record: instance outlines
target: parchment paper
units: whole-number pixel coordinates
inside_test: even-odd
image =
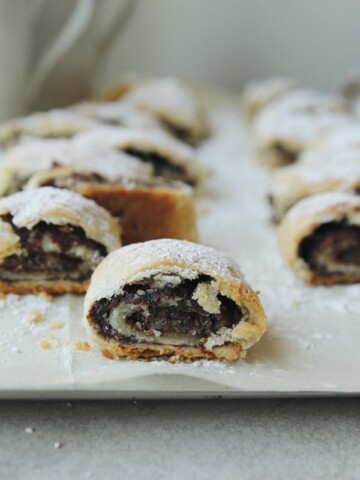
[[[274,227],[270,223],[270,213],[266,200],[268,174],[253,160],[246,127],[235,96],[211,95],[210,107],[213,136],[199,150],[200,162],[213,171],[207,180],[204,194],[199,199],[199,225],[202,242],[225,251],[237,260],[251,285],[261,291],[261,298],[269,318],[268,332],[250,352],[247,359],[234,363],[206,361],[189,364],[169,364],[164,361],[114,361],[103,358],[95,345],[89,351],[81,351],[74,345],[77,340],[88,341],[81,324],[82,297],[69,295],[49,300],[43,297],[20,297],[12,295],[0,301],[0,397],[18,391],[24,396],[46,397],[51,391],[69,391],[69,396],[76,396],[76,392],[87,390],[90,397],[105,391],[120,392],[127,390],[157,392],[163,396],[175,391],[234,391],[241,395],[257,394],[268,395],[314,392],[323,394],[360,393],[360,380],[358,370],[360,358],[360,285],[332,287],[313,287],[305,284],[291,273],[284,264],[277,247]],[[42,322],[34,324],[29,321],[29,312],[32,308],[42,312],[44,317]],[[54,322],[63,322],[63,328],[52,329]],[[51,348],[41,348],[45,338]]]

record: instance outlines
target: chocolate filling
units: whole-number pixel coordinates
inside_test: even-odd
[[[132,284],[125,287],[123,295],[116,295],[108,299],[104,298],[95,302],[88,315],[89,322],[93,325],[99,335],[107,339],[114,338],[126,343],[135,343],[140,340],[136,335],[138,331],[145,335],[152,336],[155,343],[157,337],[164,335],[182,336],[186,335],[196,339],[198,344],[204,342],[210,335],[219,331],[222,327],[231,328],[239,322],[244,314],[232,300],[219,294],[220,308],[220,313],[207,313],[193,297],[194,292],[199,283],[211,282],[211,277],[203,276],[195,280],[184,280],[178,286],[168,285],[162,288],[152,288],[147,284]],[[110,314],[119,307],[125,312],[124,322],[135,334],[124,336],[110,324]]]
[[[294,163],[297,161],[299,155],[299,151],[293,151],[287,148],[283,145],[279,143],[276,143],[271,147],[275,157],[280,158],[280,162],[277,162],[282,165],[286,165]]]
[[[310,267],[310,269],[323,275],[344,274],[351,274],[360,275],[360,227],[348,224],[344,221],[326,223],[320,226],[310,235],[302,240],[299,247],[299,255]]]
[[[0,265],[0,281],[13,281],[38,279],[45,280],[72,280],[81,281],[90,277],[93,270],[106,254],[106,247],[86,237],[85,233],[82,228],[69,225],[61,226],[40,222],[30,230],[24,227],[18,228],[11,222],[11,216],[2,217],[2,221],[8,221],[12,226],[15,232],[20,238],[22,253],[18,255],[14,254],[6,257]]]
[[[163,156],[155,152],[145,152],[141,150],[134,148],[126,148],[124,152],[141,160],[145,162],[151,163],[154,167],[155,175],[159,175],[169,179],[182,181],[191,185],[194,183],[192,179],[190,179],[188,174],[185,168],[171,163]]]

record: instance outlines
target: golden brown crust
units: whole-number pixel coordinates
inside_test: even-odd
[[[22,280],[24,281],[8,282],[0,282],[0,293],[5,294],[19,294],[17,295],[44,293],[49,294],[80,293],[85,293],[89,284],[89,280],[78,281],[62,280],[51,280],[46,281],[34,280]]]
[[[229,361],[233,361],[246,356],[246,351],[243,351],[239,345],[234,343],[229,343],[221,347],[214,348],[211,352],[202,347],[173,346],[144,344],[130,345],[108,344],[101,351],[105,358],[114,359],[126,357],[132,360],[143,359],[150,359],[158,357],[167,357],[170,362],[185,360],[212,359],[224,359]],[[99,343],[97,339],[95,341]]]
[[[137,186],[133,188],[128,188],[119,186],[107,185],[82,184],[75,188],[77,192],[93,200],[107,210],[114,216],[121,218],[122,236],[121,235],[122,245],[156,239],[167,238],[173,238],[184,240],[197,241],[196,217],[194,199],[190,189],[184,187],[176,189],[161,187],[149,187]]]
[[[85,300],[85,309],[84,324],[92,338],[115,357],[127,355],[134,357],[169,355],[177,355],[181,358],[225,358],[231,360],[244,356],[247,349],[260,339],[266,328],[266,317],[258,296],[245,281],[237,265],[226,255],[211,248],[188,242],[165,239],[136,244],[121,248],[109,256],[95,269]],[[162,275],[169,276],[176,276],[181,279],[195,279],[202,275],[211,276],[211,285],[217,293],[231,299],[244,313],[242,320],[231,329],[217,332],[208,338],[204,345],[181,345],[174,339],[165,341],[158,338],[156,342],[151,342],[151,339],[133,345],[123,344],[119,340],[105,338],[97,333],[92,323],[88,318],[88,313],[96,301],[119,294],[126,285],[155,277],[161,278]],[[207,307],[212,305],[211,301],[206,305],[207,293],[203,291],[204,297],[199,304],[207,311]],[[117,274],[113,275],[114,270]]]

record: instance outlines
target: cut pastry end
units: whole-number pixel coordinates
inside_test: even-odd
[[[313,196],[301,201],[289,210],[279,227],[279,239],[282,252],[290,267],[301,277],[310,283],[320,285],[326,285],[356,283],[360,282],[360,198],[355,195],[342,193],[324,193]]]
[[[120,231],[114,219],[103,209],[90,200],[85,199],[73,192],[49,188],[15,194],[0,201],[0,292],[22,294],[44,292],[49,293],[82,292],[86,291],[92,271],[108,253],[119,246]]]
[[[113,358],[125,357],[140,358],[164,357],[172,360],[193,359],[220,359],[235,360],[245,356],[248,349],[259,340],[266,328],[266,317],[257,295],[243,279],[236,266],[229,258],[213,249],[184,241],[165,239],[128,246],[116,251],[101,263],[94,273],[85,301],[85,311],[84,324],[91,336],[102,348],[106,356]],[[117,275],[110,274],[119,271]]]

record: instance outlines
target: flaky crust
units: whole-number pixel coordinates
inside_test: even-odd
[[[312,196],[301,201],[289,210],[280,224],[278,228],[278,237],[280,248],[284,258],[292,270],[298,275],[310,283],[317,284],[331,285],[339,282],[346,283],[352,283],[360,280],[357,276],[350,275],[346,278],[342,275],[330,275],[322,276],[320,273],[312,271],[307,263],[299,257],[299,246],[302,240],[313,233],[321,224],[332,222],[340,222],[344,220],[353,225],[360,225],[360,198],[355,195],[335,192],[333,193],[324,193]]]
[[[89,280],[78,281],[62,280],[52,280],[44,281],[35,279],[33,280],[10,282],[4,282],[0,281],[0,293],[5,294],[18,294],[18,295],[43,293],[54,294],[75,293],[82,294],[86,292],[89,284]]]
[[[266,328],[266,316],[257,295],[245,281],[237,265],[227,255],[205,246],[183,241],[165,239],[130,245],[118,250],[109,256],[98,266],[93,275],[85,300],[85,309],[84,324],[92,338],[115,357],[128,353],[132,356],[142,357],[146,351],[146,356],[169,355],[176,355],[187,358],[231,358],[234,354],[234,359],[245,355],[245,351],[260,339]],[[197,347],[168,345],[161,348],[157,345],[150,343],[145,346],[140,345],[137,351],[137,345],[121,345],[113,340],[109,341],[98,335],[86,318],[94,302],[103,298],[110,298],[114,295],[121,294],[123,288],[127,285],[159,274],[175,274],[184,279],[194,279],[201,275],[208,275],[214,279],[214,285],[221,294],[233,300],[236,304],[245,308],[250,314],[232,329],[232,339],[230,343],[215,344],[206,348],[208,353],[202,351],[204,347]],[[167,353],[160,352],[168,349]]]
[[[30,230],[36,225],[41,222],[57,225],[70,225],[79,227],[83,229],[87,237],[105,246],[108,252],[109,252],[119,247],[120,230],[118,222],[104,209],[91,200],[87,199],[76,193],[68,190],[49,187],[44,187],[38,189],[16,193],[0,200],[0,216],[11,215],[13,224],[20,228],[24,227]],[[0,246],[0,258],[1,254],[2,246]]]

